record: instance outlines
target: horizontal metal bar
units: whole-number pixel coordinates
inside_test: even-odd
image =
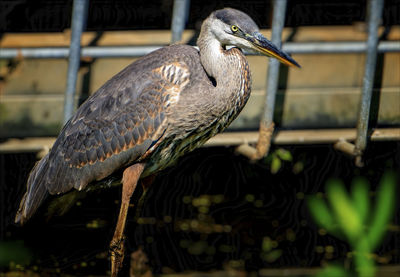
[[[281,145],[298,144],[326,144],[335,143],[340,140],[350,141],[354,141],[356,137],[356,129],[324,129],[316,130],[279,130],[275,132],[272,139],[273,143]],[[55,137],[45,137],[37,138],[33,137],[31,138],[17,139],[13,138],[0,143],[0,153],[31,152],[39,152],[51,148],[55,140]],[[205,145],[206,147],[217,146],[236,146],[244,144],[256,144],[258,137],[258,132],[254,131],[255,132],[227,132],[219,134],[209,140]],[[373,131],[371,135],[371,141],[391,141],[400,140],[400,128],[380,128]]]
[[[367,48],[367,42],[303,42],[305,43],[299,42],[297,43],[287,43],[283,45],[283,50],[293,54],[304,54],[327,53],[356,53],[365,52]],[[400,42],[396,41],[383,41],[378,44],[378,52],[400,52]]]
[[[335,53],[358,53],[365,52],[367,47],[365,42],[306,42],[302,43],[287,43],[283,45],[283,50],[293,54]],[[103,58],[124,57],[140,57],[160,48],[161,46],[95,46],[91,47],[82,47],[81,57]],[[4,48],[0,49],[0,59],[7,59],[19,57],[30,58],[37,58],[41,59],[46,58],[68,58],[69,48],[65,47],[46,47],[44,48]],[[400,42],[394,41],[381,41],[378,46],[378,52],[400,52]],[[254,55],[253,53],[244,52],[247,54]]]
[[[145,55],[162,47],[159,46],[113,46],[111,47],[83,47],[81,51],[81,57],[103,58],[124,57],[137,57]],[[4,59],[20,57],[29,58],[67,58],[69,53],[69,48],[65,47],[47,47],[45,48],[4,48],[0,50],[0,58]]]

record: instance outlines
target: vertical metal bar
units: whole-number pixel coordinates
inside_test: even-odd
[[[186,22],[188,18],[188,14],[190,2],[189,0],[174,0],[173,13],[172,21],[171,25],[172,33],[171,43],[175,43],[181,40],[182,38],[182,34],[185,27]]]
[[[278,89],[279,71],[279,61],[275,59],[270,59],[269,62],[267,80],[266,95],[263,114],[260,122],[259,137],[256,148],[256,154],[250,159],[257,160],[268,154],[271,142],[271,139],[274,128],[273,118],[276,95]],[[286,12],[287,0],[274,0],[271,42],[281,49],[281,36],[284,25]]]
[[[69,63],[68,68],[66,89],[65,93],[64,108],[64,124],[68,121],[72,115],[74,108],[74,98],[78,71],[80,63],[81,39],[81,35],[86,24],[86,20],[88,7],[88,0],[74,0],[73,4],[73,8],[71,24],[71,37],[69,55]]]
[[[384,0],[370,0],[369,3],[368,30],[368,34],[365,69],[363,80],[362,96],[361,97],[359,113],[357,125],[357,135],[355,145],[356,164],[362,167],[361,156],[366,147],[367,141],[368,124],[372,94],[377,55],[378,35],[378,29],[382,15]]]
[[[268,126],[273,122],[273,117],[275,104],[275,100],[278,87],[279,71],[279,61],[271,58],[269,61],[267,81],[267,85],[266,98],[264,108],[263,120],[265,125]],[[287,0],[274,0],[273,19],[272,25],[272,29],[271,42],[281,49],[281,36],[283,29],[284,25],[287,2]]]

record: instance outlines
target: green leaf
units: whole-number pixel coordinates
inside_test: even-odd
[[[352,203],[348,194],[342,182],[338,180],[329,180],[326,186],[327,196],[333,211],[337,222],[340,228],[347,237],[350,243],[356,243],[357,240],[362,233],[362,226],[360,218]]]
[[[272,251],[273,245],[272,241],[270,237],[264,237],[262,244],[262,250],[265,252],[269,252],[271,249]]]
[[[272,252],[266,253],[264,255],[264,257],[266,261],[271,263],[276,261],[282,254],[282,250],[280,249],[275,249],[271,251]]]
[[[280,148],[276,150],[276,153],[281,160],[288,161],[292,161],[292,156],[291,152],[282,148]]]
[[[272,174],[276,174],[279,170],[280,169],[282,164],[280,159],[275,155],[273,155],[271,166],[271,172]]]
[[[383,238],[389,222],[394,213],[396,196],[396,176],[392,173],[386,173],[381,180],[380,186],[378,190],[374,213],[373,213],[369,231],[367,235],[371,252],[375,249],[382,239]]]
[[[369,191],[369,186],[367,181],[363,178],[358,178],[353,181],[352,188],[352,196],[353,204],[358,214],[363,225],[365,226],[367,223],[368,216],[370,208]]]
[[[329,232],[333,231],[334,229],[335,221],[334,223],[334,218],[331,212],[323,199],[313,196],[307,200],[308,207],[313,218],[316,223],[321,227],[325,229]]]
[[[292,170],[294,174],[297,174],[303,171],[304,167],[304,163],[301,161],[296,162],[293,166],[293,169]]]

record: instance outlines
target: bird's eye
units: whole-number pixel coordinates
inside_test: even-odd
[[[235,25],[233,25],[232,24],[231,29],[234,33],[238,31],[239,28]]]

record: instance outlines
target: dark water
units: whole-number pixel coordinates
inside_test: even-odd
[[[323,261],[336,261],[343,262],[349,249],[347,243],[327,234],[321,233],[313,223],[305,204],[307,196],[324,191],[324,183],[331,177],[341,178],[348,186],[355,176],[366,176],[370,182],[372,192],[386,170],[400,170],[400,143],[394,142],[371,143],[365,156],[367,165],[361,169],[356,168],[351,159],[327,146],[289,146],[284,148],[292,152],[293,162],[283,162],[282,167],[276,174],[271,174],[269,161],[251,164],[244,157],[236,156],[231,148],[210,148],[200,149],[182,158],[176,166],[158,175],[147,194],[139,218],[135,218],[135,208],[130,209],[126,234],[127,258],[123,272],[127,276],[129,268],[129,254],[141,247],[149,259],[149,265],[155,273],[175,271],[179,272],[188,270],[207,271],[228,266],[252,271],[273,267],[299,267],[320,266]],[[0,155],[1,175],[1,216],[0,245],[12,247],[30,255],[25,260],[26,268],[51,275],[63,273],[75,275],[105,275],[108,269],[108,245],[113,233],[119,209],[120,187],[89,193],[81,199],[62,217],[54,217],[48,220],[46,216],[48,205],[44,205],[33,219],[22,228],[11,223],[23,192],[27,176],[36,159],[34,154]],[[389,232],[377,253],[386,258],[385,263],[400,264],[400,237],[398,232]],[[272,241],[276,256],[262,248],[263,240]],[[399,226],[400,216],[398,207],[393,226]],[[137,203],[141,192],[138,187],[132,202]],[[3,264],[2,270],[7,272],[8,266]]]

